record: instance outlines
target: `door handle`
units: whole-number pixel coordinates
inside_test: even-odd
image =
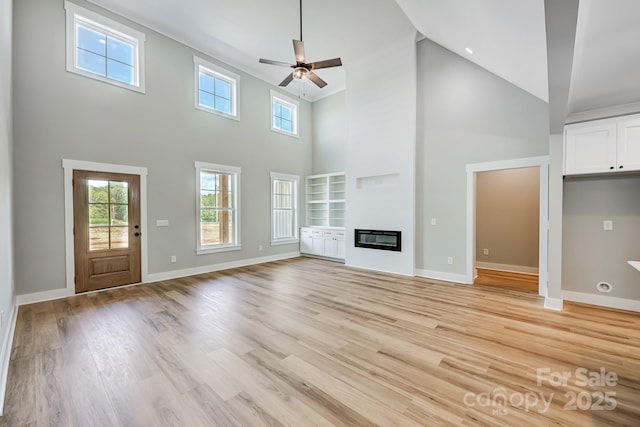
[[[134,236],[138,237],[139,235],[140,237],[141,233],[137,232],[133,234],[135,235]]]

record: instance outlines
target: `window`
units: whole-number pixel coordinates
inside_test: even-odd
[[[282,174],[271,172],[271,195],[272,199],[271,206],[272,211],[271,216],[272,223],[271,228],[271,244],[282,244],[298,242],[298,189],[299,177],[292,175]]]
[[[145,35],[137,31],[69,2],[64,2],[67,16],[66,31],[66,39],[67,71],[144,93],[144,47]]]
[[[298,137],[298,102],[271,90],[271,130],[277,132],[292,136]]]
[[[240,175],[241,169],[236,167],[196,162],[197,200],[197,253],[202,254],[240,249],[239,232]]]
[[[239,119],[238,108],[238,85],[240,77],[211,63],[205,61],[198,57],[194,57],[196,90],[195,97],[195,107],[204,111],[210,112],[231,118]]]

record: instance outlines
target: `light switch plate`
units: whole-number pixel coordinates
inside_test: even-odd
[[[169,225],[169,220],[156,220],[156,226],[161,227],[168,227]]]
[[[612,231],[613,229],[613,221],[611,220],[604,220],[603,223],[603,230],[608,231]]]

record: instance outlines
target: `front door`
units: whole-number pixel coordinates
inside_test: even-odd
[[[141,282],[140,178],[138,175],[134,175],[74,170],[73,177],[75,270],[75,288],[77,293]]]

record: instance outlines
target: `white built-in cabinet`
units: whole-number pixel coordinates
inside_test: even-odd
[[[335,172],[337,173],[322,174],[307,176],[305,180],[307,227],[302,227],[300,234],[300,253],[341,260],[345,260],[345,233],[344,229],[346,209],[346,177],[344,172]]]
[[[300,235],[300,252],[305,254],[337,259],[345,259],[345,230],[311,227],[302,227]]]
[[[640,115],[629,116],[599,120],[565,126],[564,175],[596,174],[601,173],[616,173],[640,170]]]
[[[344,227],[346,207],[345,194],[346,189],[345,172],[308,176],[306,178],[306,198],[307,226]]]

